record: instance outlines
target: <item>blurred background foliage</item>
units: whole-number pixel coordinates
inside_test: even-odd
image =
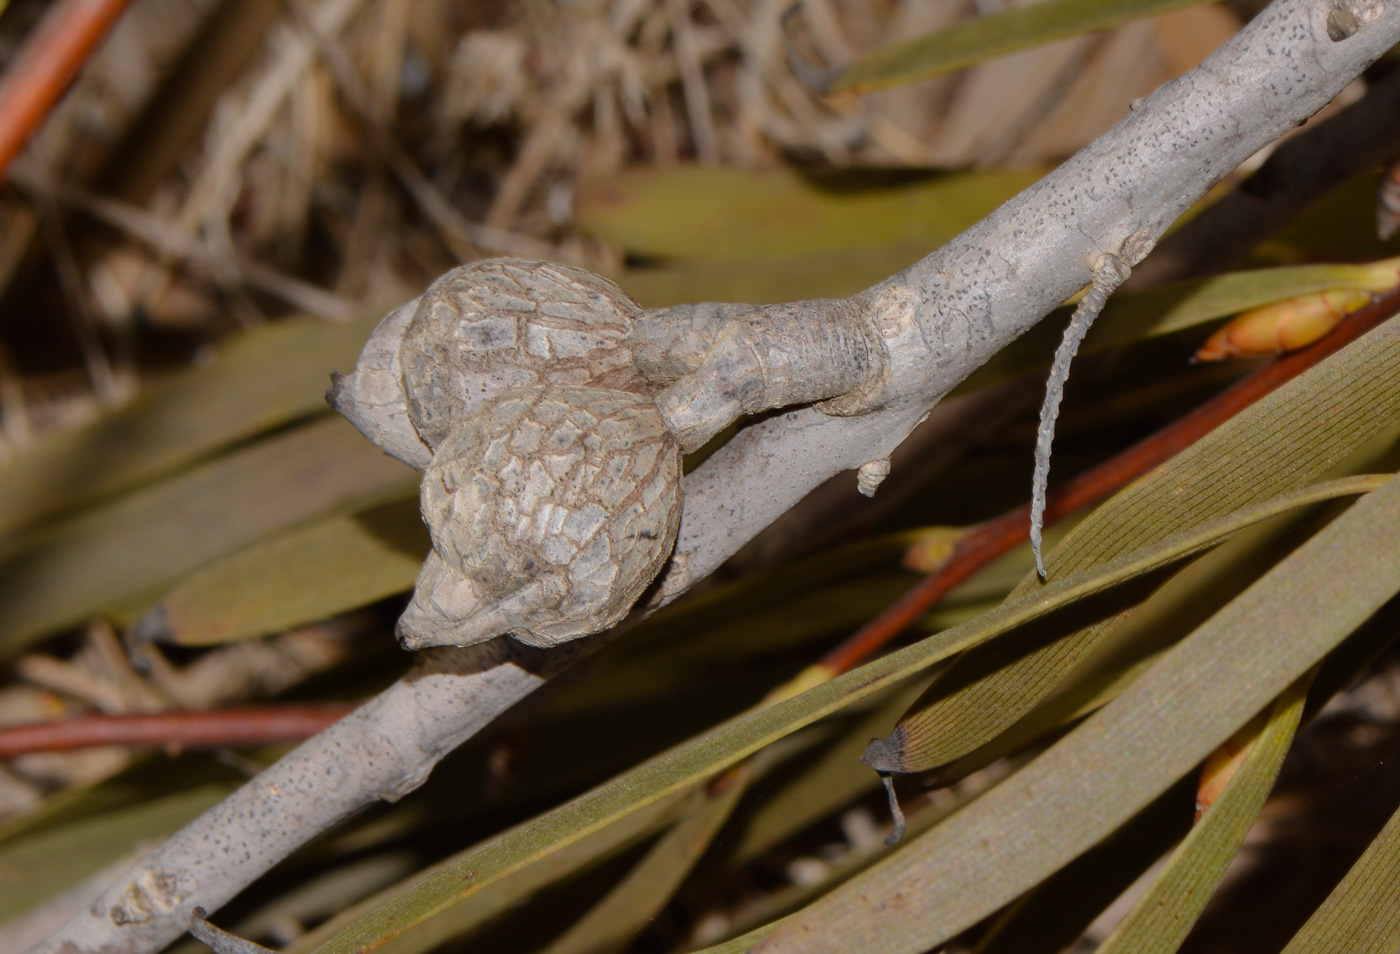
[[[413,472],[376,452],[323,404],[330,371],[349,368],[375,320],[457,262],[498,254],[561,259],[611,275],[645,305],[848,295],[910,264],[1004,202],[1228,39],[1258,6],[1166,0],[808,0],[796,8],[771,0],[131,0],[0,186],[0,910],[0,949],[18,951],[89,900],[121,865],[216,802],[308,728],[271,731],[224,708],[257,701],[262,720],[305,703],[354,704],[408,668],[391,630],[427,546]],[[1393,951],[1400,942],[1400,779],[1392,753],[1400,736],[1399,584],[1400,506],[1384,477],[1400,465],[1400,334],[1384,301],[1275,373],[1266,347],[1221,365],[1188,361],[1236,313],[1286,301],[1268,322],[1292,322],[1317,292],[1391,293],[1398,280],[1394,246],[1375,237],[1377,164],[1332,179],[1218,264],[1117,295],[1081,351],[1060,423],[1052,489],[1099,481],[1050,527],[1050,585],[1036,584],[1021,530],[1041,378],[1065,316],[1053,317],[977,373],[902,453],[876,499],[857,498],[849,474],[795,509],[691,596],[653,615],[472,740],[399,804],[373,807],[281,865],[214,919],[248,938],[289,951],[737,951],[796,924],[829,932],[837,949],[925,949],[843,891],[942,904],[922,928],[957,952],[1325,950]],[[161,713],[222,731],[210,746],[156,734],[67,750],[62,719]],[[0,17],[0,66],[12,73],[61,1],[13,0]],[[905,839],[887,848],[891,808],[861,754],[879,737],[894,739]],[[1392,65],[1383,60],[1299,134],[1383,88]],[[1263,153],[1210,197],[1259,193]],[[1162,437],[1204,403],[1214,416],[1177,449]],[[895,619],[889,608],[922,579],[941,590]],[[1392,122],[1362,135],[1377,155],[1400,151]],[[902,648],[884,655],[842,641],[856,631]],[[950,869],[973,887],[940,901]],[[1115,470],[1134,444],[1155,457]]]

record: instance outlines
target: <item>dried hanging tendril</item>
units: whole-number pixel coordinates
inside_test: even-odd
[[[1030,522],[1030,536],[1037,572],[1043,580],[1046,576],[1042,553],[1042,537],[1050,461],[1055,425],[1072,361],[1080,345],[1092,324],[1104,307],[1108,298],[1130,275],[1130,268],[1116,255],[1108,253],[1101,256],[1094,267],[1091,285],[1074,312],[1054,357],[1042,406],[1037,436]]]

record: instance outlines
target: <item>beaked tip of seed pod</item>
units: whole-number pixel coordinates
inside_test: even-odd
[[[349,421],[368,438],[373,440],[377,428],[376,424],[363,406],[359,393],[357,372],[344,373],[331,372],[331,385],[325,395],[325,400],[331,408]]]
[[[902,773],[907,771],[903,754],[903,730],[899,725],[888,736],[871,740],[859,760],[868,767],[878,772],[887,773]]]
[[[332,409],[344,415],[344,406],[347,400],[345,392],[347,387],[347,380],[348,376],[339,372],[332,372],[330,376],[331,380],[331,386],[325,394],[325,400]]]
[[[464,647],[484,642],[509,633],[512,625],[495,606],[481,608],[461,618],[449,618],[430,606],[422,606],[415,597],[398,621],[395,632],[400,644],[406,649],[414,651],[441,646]]]
[[[373,444],[388,454],[419,470],[425,469],[433,453],[410,422],[406,405],[397,391],[385,397],[385,388],[392,385],[392,376],[383,371],[366,373],[358,370],[347,374],[333,372],[331,376],[332,385],[326,394],[326,402]]]
[[[396,635],[405,649],[418,650],[439,646],[465,646],[486,641],[504,633],[510,626],[497,601],[482,599],[476,585],[452,570],[435,551],[430,551],[420,572],[413,597],[396,625]]]

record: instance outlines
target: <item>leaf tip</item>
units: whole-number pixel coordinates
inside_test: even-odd
[[[902,726],[897,726],[887,737],[872,739],[860,757],[860,761],[868,767],[883,774],[894,773],[902,773],[908,771],[904,750],[904,730]]]

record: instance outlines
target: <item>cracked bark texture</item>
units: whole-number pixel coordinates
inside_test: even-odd
[[[1244,159],[1318,110],[1400,38],[1400,14],[1382,3],[1276,0],[1222,49],[1189,74],[1155,92],[1125,119],[1050,175],[940,250],[852,300],[876,319],[889,352],[888,378],[874,410],[854,417],[833,417],[809,407],[769,418],[744,430],[688,477],[675,553],[663,581],[662,600],[675,598],[824,480],[841,471],[885,458],[934,403],[981,363],[1090,281],[1092,263],[1111,252],[1133,267],[1168,225]],[[435,650],[420,657],[409,675],[338,724],[303,745],[149,855],[35,950],[39,954],[154,952],[186,931],[196,905],[214,911],[283,857],[358,808],[380,798],[396,799],[420,784],[440,758],[597,641],[584,639],[546,652],[501,639],[464,650]]]

